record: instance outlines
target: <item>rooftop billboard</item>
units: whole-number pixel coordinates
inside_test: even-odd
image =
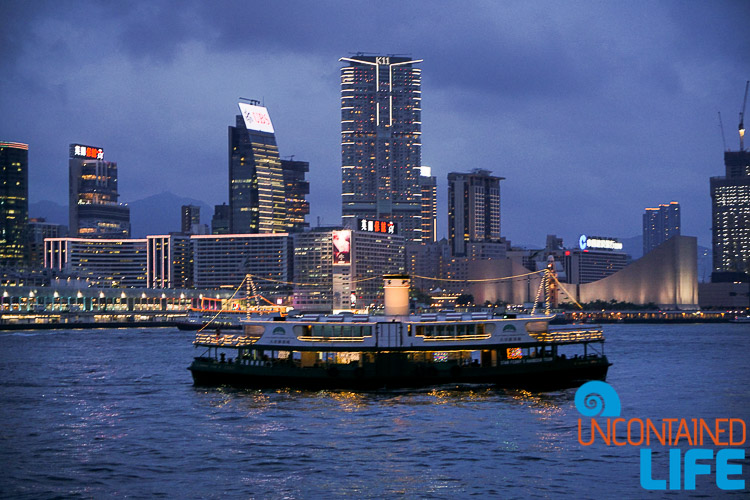
[[[247,129],[263,132],[274,133],[274,131],[269,113],[265,107],[264,107],[241,102],[238,104]]]

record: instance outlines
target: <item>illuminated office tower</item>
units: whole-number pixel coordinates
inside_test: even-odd
[[[501,217],[500,202],[500,181],[505,178],[493,176],[489,170],[474,169],[471,173],[459,173],[453,172],[448,175],[449,190],[448,194],[449,212],[449,237],[453,255],[457,257],[471,256],[472,252],[469,247],[474,243],[495,243],[500,244]]]
[[[712,228],[713,268],[712,281],[722,281],[727,277],[731,282],[737,279],[729,274],[725,274],[725,278],[721,277],[722,273],[746,273],[750,273],[750,152],[743,150],[738,151],[728,151],[724,153],[725,169],[725,177],[711,177],[710,184],[712,203]]]
[[[20,265],[26,257],[26,252],[28,213],[28,144],[0,141],[0,265]]]
[[[656,208],[646,208],[643,217],[643,253],[644,255],[674,236],[680,235],[680,210],[679,203],[674,201],[668,204],[661,204]]]
[[[249,234],[283,232],[287,231],[285,206],[284,179],[273,127],[267,109],[259,105],[259,101],[239,102],[240,113],[236,118],[236,127],[229,127],[229,186],[230,232],[234,234]]]
[[[414,66],[421,61],[406,57],[358,55],[339,59],[347,65],[341,69],[342,216],[344,225],[355,228],[357,219],[374,219],[396,222],[407,241],[422,241],[422,215],[420,178],[421,156],[421,70]]]
[[[104,161],[104,153],[102,148],[74,144],[70,144],[69,155],[69,236],[89,238],[128,238],[130,234],[130,210],[128,206],[118,202],[118,177],[117,162]]]

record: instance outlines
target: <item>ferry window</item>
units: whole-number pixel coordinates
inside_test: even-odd
[[[484,333],[485,325],[483,324],[477,324],[476,327],[476,334],[479,335],[483,335]]]
[[[371,326],[364,326],[362,327],[363,331],[363,335],[366,336],[370,336],[372,335]]]
[[[444,334],[445,326],[446,325],[436,325],[436,336],[441,336]]]
[[[321,325],[313,325],[313,335],[318,337],[322,336],[323,332],[323,326]]]
[[[457,332],[456,332],[458,336],[465,335],[466,331],[466,325],[460,324],[462,325],[456,325]]]
[[[352,326],[350,325],[343,325],[342,328],[342,336],[345,337],[352,337]]]
[[[265,327],[261,325],[246,325],[245,328],[245,333],[246,335],[255,336],[261,335],[265,332]]]
[[[417,326],[416,327],[416,336],[424,336],[425,334],[425,328],[423,325],[419,325]]]
[[[546,333],[548,324],[544,321],[534,321],[526,323],[526,328],[527,332],[532,333]]]
[[[323,336],[326,337],[332,337],[334,332],[333,327],[333,325],[324,325],[323,328]]]
[[[475,325],[473,324],[468,324],[470,325],[466,325],[466,334],[469,335],[474,335],[475,327]]]

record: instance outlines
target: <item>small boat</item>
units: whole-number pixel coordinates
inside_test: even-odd
[[[464,313],[452,312],[408,314],[408,277],[400,275],[385,276],[385,316],[374,316],[363,314],[331,315],[310,315],[246,321],[241,334],[198,333],[193,345],[205,351],[188,366],[196,386],[275,387],[364,390],[420,387],[450,384],[485,384],[503,387],[552,389],[577,385],[587,380],[605,380],[610,363],[603,352],[604,336],[600,327],[584,326],[555,330],[548,328],[553,315],[538,315],[497,317],[487,313]]]
[[[735,318],[731,319],[730,320],[731,323],[750,323],[750,315],[746,316],[735,316]]]

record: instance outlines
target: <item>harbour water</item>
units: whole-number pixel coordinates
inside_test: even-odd
[[[696,491],[648,492],[639,485],[639,446],[579,445],[577,434],[578,413],[574,404],[575,389],[541,393],[478,387],[462,390],[446,387],[415,391],[369,393],[240,390],[195,388],[186,367],[197,352],[191,344],[193,333],[169,329],[115,329],[0,333],[0,457],[2,498],[81,498],[122,497],[145,498],[307,498],[356,497],[460,498],[475,494],[508,498],[577,498],[746,497],[749,491],[724,492],[716,487],[713,476],[698,476]],[[613,363],[607,379],[621,397],[623,418],[738,418],[750,423],[750,326],[740,324],[636,325],[606,325],[606,353]],[[659,445],[655,446],[653,477],[667,478],[667,451]],[[744,459],[742,477],[750,489],[750,460]]]

